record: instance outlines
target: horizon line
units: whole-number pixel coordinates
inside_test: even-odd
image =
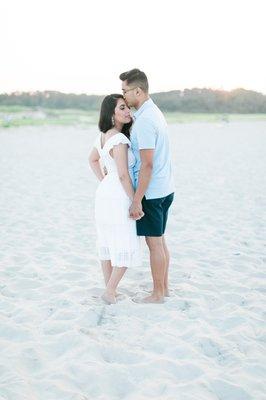
[[[260,91],[258,91],[254,89],[247,89],[243,87],[236,87],[232,89],[215,88],[209,87],[193,87],[189,88],[179,89],[174,89],[152,92],[148,94],[153,95],[151,94],[167,93],[177,91],[183,92],[186,90],[195,90],[193,89],[202,90],[207,90],[225,92],[232,92],[238,90],[242,90],[249,91],[261,94],[265,96],[266,92]],[[25,93],[30,94],[28,93],[33,94],[38,92],[40,93],[51,92],[55,92],[64,94],[68,95],[69,94],[79,95],[96,96],[106,96],[106,94],[100,94],[84,92],[67,92],[59,90],[52,89],[48,89],[42,90],[36,89],[38,90],[30,90],[26,91],[24,90],[20,90],[1,92],[0,95],[9,95],[18,93],[19,94]]]

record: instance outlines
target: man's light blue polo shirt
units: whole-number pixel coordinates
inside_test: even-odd
[[[146,199],[162,198],[174,192],[174,187],[170,155],[167,124],[162,113],[150,98],[134,113],[134,121],[131,133],[131,138],[132,150],[136,158],[136,163],[133,168],[135,184],[135,189],[138,184],[138,177],[141,164],[140,154],[140,150],[145,149],[154,149],[153,164],[152,176],[145,194]]]

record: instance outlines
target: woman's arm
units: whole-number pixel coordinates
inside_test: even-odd
[[[131,179],[128,170],[128,146],[129,145],[120,143],[120,144],[114,146],[110,153],[113,157],[116,164],[119,177],[119,178],[124,189],[126,193],[131,200],[133,200],[134,196],[134,191]]]
[[[100,160],[100,156],[96,148],[94,147],[93,147],[90,153],[89,158],[89,163],[92,170],[96,176],[100,181],[103,180],[104,176],[99,160]]]

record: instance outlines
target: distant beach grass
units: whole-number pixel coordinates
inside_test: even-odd
[[[64,109],[40,109],[18,106],[0,106],[0,127],[6,128],[10,127],[48,125],[80,125],[78,126],[94,125],[98,123],[99,112],[90,110]],[[231,114],[209,113],[194,113],[172,112],[165,112],[165,116],[168,123],[182,123],[205,122],[222,122],[245,121],[266,121],[266,114]]]

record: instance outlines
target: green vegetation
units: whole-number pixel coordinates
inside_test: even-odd
[[[98,112],[94,111],[88,111],[68,109],[61,110],[57,109],[36,109],[28,107],[0,106],[0,127],[24,126],[27,125],[82,125],[97,124],[98,120]]]
[[[186,89],[182,91],[178,90],[152,94],[151,97],[165,114],[168,123],[202,122],[226,122],[240,120],[248,121],[261,120],[266,120],[266,95],[252,91],[241,89],[236,89],[231,91],[227,91],[195,88],[196,89]],[[99,115],[100,106],[104,96],[89,95],[83,94],[67,94],[54,91],[37,92],[28,93],[18,92],[7,94],[0,94],[0,127],[4,127],[30,125],[82,125],[97,124]]]
[[[266,114],[230,114],[208,113],[192,113],[166,112],[165,115],[166,119],[169,124],[174,123],[182,123],[205,122],[223,122],[244,121],[266,121]]]
[[[43,109],[18,106],[0,106],[0,127],[11,127],[31,125],[33,126],[48,125],[77,125],[81,126],[96,125],[98,122],[99,112],[92,110],[88,111],[71,109]],[[266,120],[266,114],[231,114],[209,113],[195,113],[173,112],[164,112],[168,123],[182,123],[205,122],[220,122],[243,121],[249,121]]]
[[[194,88],[194,89],[177,90],[151,94],[151,97],[163,112],[198,113],[231,114],[235,113],[246,114],[266,113],[266,95],[253,91],[242,89],[237,89],[230,91]],[[87,111],[99,111],[103,96],[80,94],[67,94],[54,91],[37,92],[28,93],[18,92],[7,94],[0,94],[0,106],[14,106],[19,107],[24,106],[34,108],[58,110],[59,109],[71,109]]]

